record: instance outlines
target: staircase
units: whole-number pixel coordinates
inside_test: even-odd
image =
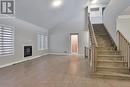
[[[96,65],[95,64],[96,71],[94,72],[94,76],[99,77],[114,78],[122,78],[120,79],[130,78],[130,72],[127,66],[128,66],[126,62],[124,61],[123,60],[123,56],[118,51],[114,49],[111,39],[111,38],[107,32],[103,24],[94,24],[93,27],[94,31],[97,41],[98,45],[97,52],[97,57],[95,61]]]

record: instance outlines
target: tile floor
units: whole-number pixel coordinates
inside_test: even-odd
[[[89,77],[89,72],[88,63],[87,59],[75,56],[62,56],[52,55],[48,55],[46,56],[29,61],[28,61],[11,66],[4,68],[0,69],[0,87],[130,87],[130,80],[121,80],[109,79],[93,78]]]

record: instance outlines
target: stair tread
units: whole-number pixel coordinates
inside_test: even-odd
[[[112,47],[108,47],[98,46],[98,48],[114,48]]]
[[[107,72],[101,71],[103,72],[99,71],[101,72],[95,72],[94,74],[98,75],[102,75],[113,76],[128,77],[130,78],[130,74],[119,73],[115,72]]]
[[[103,48],[107,50],[111,50],[115,49],[112,47],[108,47],[110,46],[105,47],[107,46],[100,46],[99,44],[98,49],[99,49]],[[108,48],[109,48],[110,49],[108,49]]]
[[[104,54],[103,53],[116,54],[119,54],[119,52],[110,50],[111,51],[103,51],[99,50],[96,52]],[[106,54],[106,55],[107,55],[108,54]]]
[[[129,69],[126,67],[121,67],[109,66],[95,66],[98,68],[103,68],[116,69]]]
[[[108,34],[99,34],[95,33],[96,36],[106,36]]]
[[[99,62],[114,62],[123,63],[127,63],[125,61],[115,60],[96,60]]]
[[[112,51],[114,52],[116,50],[111,49],[101,49],[103,50],[100,49],[96,50],[100,52],[101,50],[102,52],[105,51],[103,52],[107,51],[111,52],[109,51],[113,52]]]
[[[121,55],[98,55],[98,57],[102,57],[106,56],[111,57],[124,57]]]
[[[100,53],[100,51],[103,52],[118,52],[120,51],[110,50],[98,50]]]

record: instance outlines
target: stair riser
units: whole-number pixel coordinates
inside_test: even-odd
[[[104,32],[105,33],[99,32],[95,33],[96,35],[97,36],[108,36],[108,33]],[[94,31],[96,32],[95,29]]]
[[[120,53],[114,52],[100,52],[99,50],[98,54],[101,55],[116,55]]]
[[[108,44],[98,44],[98,46],[107,47],[112,47],[112,45]]]
[[[98,33],[97,32],[96,37],[100,39],[101,38],[105,38],[109,39],[109,37],[107,33],[103,34],[105,33]]]
[[[113,50],[115,49],[111,47],[107,47],[101,46],[103,47],[99,47],[98,50]]]
[[[110,45],[110,41],[109,38],[105,37],[107,38],[98,37],[96,36],[97,41],[99,41],[99,43],[102,43],[109,42]],[[107,43],[107,44],[108,44],[109,43]]]
[[[98,45],[103,45],[112,47],[112,44],[108,42],[105,42],[97,41],[98,43]]]
[[[93,26],[95,30],[95,32],[100,32],[98,33],[106,32],[106,30],[101,27],[103,26],[98,27],[100,26],[96,27],[98,26]],[[99,28],[100,28],[100,29],[99,30]]]
[[[124,59],[120,57],[121,58],[115,57],[98,57],[97,60],[113,60],[114,61],[119,60],[120,61]]]
[[[125,63],[119,63],[113,62],[115,63],[111,62],[97,62],[97,66],[103,66],[114,67],[112,66],[117,67],[122,67],[122,68],[127,66],[127,64]]]
[[[98,44],[111,44],[109,40],[108,41],[100,39],[97,39]]]
[[[97,44],[106,44],[110,45],[111,43],[109,41],[101,40],[97,39],[99,40],[96,40],[100,42]]]
[[[114,72],[127,74],[129,73],[129,70],[127,69],[117,68],[119,69],[111,68],[98,68],[95,70],[99,71],[103,71]]]
[[[109,75],[105,75],[101,74],[103,75],[99,74],[101,75],[97,74],[93,74],[92,77],[96,78],[94,77],[101,78],[110,79],[114,79],[127,80],[127,81],[130,80],[130,78],[126,76],[121,76]]]
[[[96,36],[97,40],[106,41],[110,41],[110,38],[106,35],[102,36],[104,35],[100,36]]]
[[[92,26],[94,27],[94,31],[97,33],[104,33],[105,32],[106,34],[106,30],[101,26],[100,27],[98,26]]]

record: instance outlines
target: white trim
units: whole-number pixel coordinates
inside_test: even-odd
[[[70,56],[74,54],[64,53],[49,53],[48,54],[57,55],[61,55]],[[80,56],[84,56],[84,54],[76,54],[74,55]]]
[[[65,53],[49,53],[47,54],[59,55],[69,55],[71,54]]]
[[[58,55],[63,55],[68,56],[72,54],[64,53],[46,53],[38,56],[36,56],[27,58],[23,58],[23,60],[18,61],[6,64],[0,66],[0,68],[2,68],[16,64],[30,60],[38,58],[49,54]],[[85,54],[79,54],[76,56],[83,56]]]
[[[84,56],[84,54],[68,54],[71,55],[75,55],[80,56]]]
[[[2,68],[16,64],[30,60],[38,58],[42,56],[48,55],[48,53],[43,54],[41,55],[28,58],[24,58],[21,60],[14,62],[6,64],[0,66],[0,68]]]

